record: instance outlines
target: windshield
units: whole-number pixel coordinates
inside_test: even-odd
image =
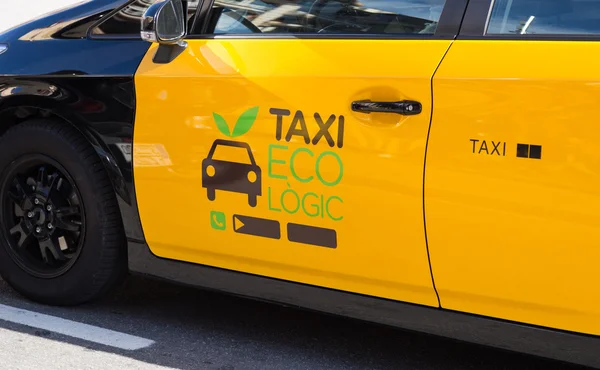
[[[236,146],[224,144],[217,144],[212,154],[211,159],[221,161],[246,164],[253,164],[253,161],[251,159],[251,152],[249,152],[247,148],[240,146]]]

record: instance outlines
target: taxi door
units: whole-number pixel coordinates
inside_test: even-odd
[[[520,0],[492,1],[470,1],[460,34],[435,75],[433,83],[435,105],[428,149],[425,185],[426,223],[433,274],[442,307],[531,324],[598,335],[600,331],[600,292],[597,287],[600,256],[600,129],[600,70],[597,62],[600,52],[600,1]]]
[[[159,45],[152,45],[136,75],[137,107],[134,140],[134,175],[141,220],[150,250],[157,256],[292,281],[434,306],[439,305],[431,279],[423,221],[423,166],[432,106],[431,78],[456,33],[465,1],[435,0],[346,2],[342,1],[227,1],[216,1],[201,23],[204,33],[188,36],[185,50],[168,62],[160,61]]]

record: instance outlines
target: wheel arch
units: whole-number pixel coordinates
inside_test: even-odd
[[[11,127],[35,118],[49,119],[62,122],[78,129],[92,146],[99,157],[109,177],[119,204],[119,208],[127,239],[131,241],[143,241],[144,237],[138,212],[133,181],[133,166],[130,155],[129,161],[125,154],[118,149],[117,143],[121,140],[123,144],[133,145],[134,93],[132,79],[122,78],[85,79],[88,83],[81,78],[68,77],[61,81],[50,81],[44,78],[37,79],[29,78],[24,80],[12,79],[0,79],[0,135],[2,135]],[[116,87],[128,86],[124,89],[125,95],[112,94]],[[82,82],[88,87],[84,90],[77,88]],[[94,89],[96,94],[89,91]]]
[[[121,172],[114,158],[110,152],[106,143],[102,140],[100,135],[90,125],[56,106],[54,103],[43,98],[35,98],[23,104],[16,101],[14,105],[9,105],[0,111],[0,136],[4,134],[10,127],[34,118],[39,118],[50,119],[63,122],[72,126],[82,133],[93,147],[101,159],[104,166],[109,175],[112,184],[116,194],[129,204],[131,199],[124,186],[125,181]]]

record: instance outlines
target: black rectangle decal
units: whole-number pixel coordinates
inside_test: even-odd
[[[240,215],[233,215],[233,226],[234,232],[243,234],[276,239],[280,239],[281,235],[280,225],[279,221]]]
[[[335,230],[311,226],[292,223],[288,223],[287,229],[288,241],[330,248],[337,248],[337,235]]]
[[[540,159],[542,158],[542,145],[524,144],[519,143],[518,145],[517,143],[517,157],[521,158]]]
[[[542,146],[538,145],[531,145],[530,147],[530,151],[529,158],[536,159],[541,159],[542,155]]]
[[[529,156],[529,145],[525,144],[517,144],[517,157],[522,158],[528,158]]]

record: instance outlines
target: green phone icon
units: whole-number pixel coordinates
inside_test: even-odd
[[[226,228],[226,218],[224,213],[222,212],[215,211],[211,211],[210,218],[211,223],[211,227],[216,230],[225,230]]]

